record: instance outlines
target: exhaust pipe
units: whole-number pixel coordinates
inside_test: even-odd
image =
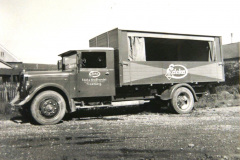
[[[116,107],[131,106],[144,105],[142,104],[150,102],[150,100],[136,100],[134,101],[127,101],[113,102],[109,105],[100,105],[90,106],[86,105],[82,106],[76,105],[76,108],[79,109],[88,109],[92,108],[105,107]]]
[[[120,106],[128,106],[143,105],[144,103],[148,103],[150,101],[148,100],[140,100],[136,101],[126,101],[116,102],[112,102],[112,106],[117,106],[115,107]]]

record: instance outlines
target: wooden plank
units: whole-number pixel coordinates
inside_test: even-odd
[[[111,47],[115,49],[118,49],[119,47],[118,42],[119,44],[118,39],[118,29],[115,29],[108,32],[109,43],[109,47]]]
[[[98,36],[97,37],[97,47],[108,47],[108,36],[107,32],[102,34]]]
[[[89,47],[97,47],[96,44],[96,38],[92,38],[94,39],[89,40]]]
[[[118,41],[118,29],[115,29],[111,30],[95,37],[89,40],[89,43],[90,47],[111,47],[115,49],[118,49],[119,48]]]
[[[155,84],[178,83],[188,83],[209,82],[213,82],[224,81],[223,68],[219,63],[207,62],[184,62],[178,61],[180,62],[172,61],[166,62],[162,61],[162,62],[153,61],[151,62],[129,62],[128,61],[129,65],[123,67],[123,85],[128,85],[133,84],[131,85],[144,84]],[[174,66],[172,71],[169,77],[167,75],[170,65]],[[126,63],[128,62],[123,62]]]

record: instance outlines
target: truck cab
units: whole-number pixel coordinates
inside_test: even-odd
[[[105,101],[116,94],[115,82],[114,59],[114,52],[113,48],[93,48],[78,50],[71,50],[59,55],[62,59],[58,63],[59,71],[34,71],[22,72],[20,76],[21,81],[18,90],[18,94],[11,102],[12,105],[17,106],[21,106],[30,105],[30,112],[35,121],[41,124],[53,124],[57,123],[62,119],[66,112],[74,112],[76,109],[75,103],[90,103],[96,101],[93,99],[99,98]]]
[[[62,68],[61,66],[63,72],[68,71],[72,71],[75,73],[69,76],[69,81],[70,82],[69,91],[70,97],[74,98],[95,97],[101,97],[112,96],[116,94],[115,87],[115,82],[114,59],[114,52],[113,48],[90,48],[92,49],[78,50],[72,50],[59,55],[62,57]]]

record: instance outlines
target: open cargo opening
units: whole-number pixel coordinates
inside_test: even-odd
[[[129,52],[128,59],[131,61],[205,61],[209,62],[216,61],[216,55],[214,49],[214,42],[212,41],[191,40],[179,39],[157,38],[142,37],[129,36],[128,39],[129,48]]]

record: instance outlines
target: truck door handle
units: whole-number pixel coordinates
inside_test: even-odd
[[[109,72],[106,72],[105,75],[109,75]]]

